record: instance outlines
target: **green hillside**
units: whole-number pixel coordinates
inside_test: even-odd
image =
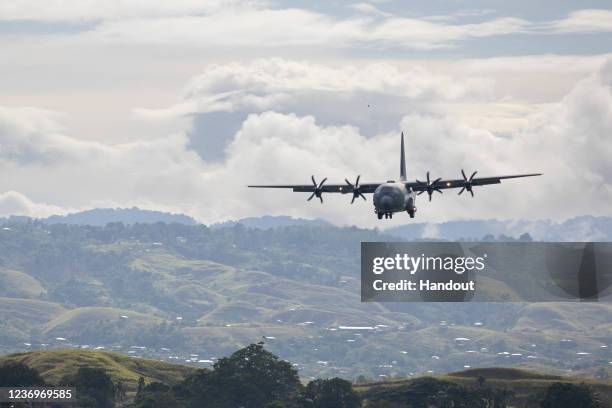
[[[22,272],[4,268],[0,268],[0,296],[16,297],[23,298],[37,298],[43,296],[47,292],[41,283],[27,274]]]
[[[266,230],[249,229],[240,225],[216,230],[202,226],[155,224],[91,226],[38,224],[34,222],[10,225],[0,246],[0,353],[59,347],[98,347],[141,357],[171,362],[181,360],[195,367],[210,367],[210,361],[266,337],[267,347],[282,358],[295,362],[303,377],[340,377],[352,379],[362,375],[374,379],[454,372],[467,367],[517,367],[558,374],[569,373],[599,378],[612,377],[612,320],[612,305],[604,303],[548,303],[544,304],[506,303],[361,303],[359,254],[360,242],[394,240],[374,230],[325,226],[295,226]],[[510,299],[520,300],[500,276],[483,277],[489,284],[486,300],[505,295]]]
[[[57,384],[61,378],[67,375],[73,375],[80,367],[102,368],[111,376],[114,382],[122,381],[127,386],[129,391],[135,391],[139,377],[143,377],[147,383],[155,381],[171,384],[177,384],[195,369],[186,366],[166,363],[153,360],[134,358],[118,353],[84,350],[62,349],[55,350],[45,350],[12,354],[0,357],[0,365],[13,361],[21,362],[38,371],[46,382],[53,384]]]
[[[612,381],[592,380],[570,376],[543,374],[533,371],[496,367],[465,370],[444,375],[431,376],[414,376],[409,378],[354,384],[352,389],[362,398],[364,407],[398,407],[411,406],[420,407],[441,397],[450,398],[456,403],[470,401],[471,397],[477,400],[502,396],[504,403],[498,406],[537,408],[552,385],[569,384],[579,387],[585,386],[604,403],[603,408],[609,407],[608,401],[612,401]],[[191,392],[206,394],[210,389],[200,382],[209,377],[196,375],[200,380],[181,382],[191,374],[197,374],[193,368],[146,359],[128,357],[122,354],[87,350],[74,350],[62,349],[13,354],[0,358],[0,366],[13,362],[20,362],[38,371],[47,383],[56,384],[63,378],[74,376],[78,369],[84,367],[101,369],[108,374],[114,384],[122,383],[127,386],[127,398],[121,406],[129,405],[135,395],[139,378],[143,377],[146,384],[161,383],[168,385],[181,385],[177,390],[184,390],[183,386],[191,387]],[[219,369],[221,373],[227,373],[227,365],[231,360],[238,364],[230,378],[239,377],[252,367],[243,365],[245,348],[223,359],[226,369]],[[223,392],[236,392],[240,389],[250,393],[255,391],[245,382],[239,382]],[[268,355],[272,359],[262,364],[263,369],[271,363],[277,364],[277,358],[261,347],[261,356]],[[168,396],[162,387],[159,395],[152,390],[148,391],[153,399]],[[260,376],[278,375],[279,370],[264,370]],[[264,361],[259,357],[254,357],[252,361]],[[250,345],[249,350],[260,346]],[[287,367],[291,367],[290,363],[282,363]],[[298,376],[294,379],[299,387]],[[215,386],[225,387],[220,382]],[[303,384],[308,384],[308,380],[304,379]],[[293,375],[288,370],[286,375]]]
[[[517,406],[531,408],[539,407],[539,402],[543,397],[550,386],[555,383],[584,384],[597,393],[604,403],[604,407],[609,407],[609,403],[612,399],[612,381],[586,380],[578,377],[550,375],[524,370],[505,368],[482,368],[468,370],[430,378],[436,386],[444,387],[444,384],[457,384],[470,389],[478,389],[487,387],[504,392],[508,391],[511,396],[511,406]],[[355,390],[367,401],[372,402],[383,400],[390,401],[408,401],[420,392],[423,384],[428,378],[423,377],[401,380],[354,385]]]
[[[136,328],[140,327],[143,328],[161,322],[161,319],[144,314],[120,309],[104,307],[81,307],[66,311],[46,323],[44,327],[44,332],[53,335],[57,334],[71,338],[88,329],[102,321],[120,322],[125,319],[125,326],[129,320],[129,325]]]

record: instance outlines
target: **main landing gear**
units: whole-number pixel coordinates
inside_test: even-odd
[[[394,214],[390,212],[386,213],[379,212],[378,211],[377,216],[379,220],[383,218],[383,215],[385,219],[391,219],[393,215]]]
[[[412,207],[412,208],[407,209],[407,213],[409,214],[410,218],[414,218],[415,216],[416,211],[416,207]]]

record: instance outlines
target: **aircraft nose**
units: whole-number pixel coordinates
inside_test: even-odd
[[[381,198],[380,203],[381,208],[385,210],[392,210],[393,200],[392,198],[388,196],[385,196]]]

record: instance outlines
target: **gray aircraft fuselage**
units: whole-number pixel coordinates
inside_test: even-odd
[[[414,209],[416,200],[416,193],[406,188],[405,184],[402,182],[389,181],[377,187],[373,194],[373,200],[375,212],[379,214],[389,214],[397,212],[401,212]]]

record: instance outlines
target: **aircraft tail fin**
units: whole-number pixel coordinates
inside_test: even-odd
[[[404,182],[407,178],[406,177],[406,168],[405,157],[404,140],[404,136],[402,131],[401,136],[401,147],[400,168],[400,180]]]

